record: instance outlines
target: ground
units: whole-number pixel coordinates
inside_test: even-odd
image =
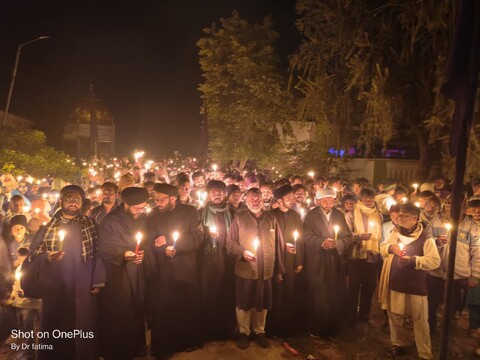
[[[272,339],[270,349],[262,349],[253,340],[247,350],[239,350],[233,341],[213,342],[207,343],[200,349],[192,352],[175,354],[171,359],[178,360],[265,360],[290,359],[329,360],[386,359],[385,351],[390,345],[388,334],[382,329],[383,315],[378,306],[374,306],[372,317],[374,327],[366,324],[360,325],[355,329],[345,329],[337,340],[332,340],[313,339],[306,334],[293,339],[289,339],[288,343],[299,352],[299,356],[294,356],[283,347],[281,339]],[[477,340],[468,337],[467,331],[468,325],[468,314],[463,314],[458,321],[458,343],[464,354],[464,359],[480,359],[473,354],[477,345]],[[21,352],[12,352],[9,344],[13,339],[9,339],[0,349],[0,360],[21,360],[28,359],[27,355]],[[409,331],[411,345],[407,347],[408,354],[400,359],[409,360],[418,359],[413,338],[413,331]],[[432,340],[434,356],[438,358],[438,352],[440,339],[438,334]],[[136,358],[152,360],[153,356],[146,358]]]

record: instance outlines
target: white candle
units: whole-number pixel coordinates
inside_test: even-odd
[[[417,190],[419,185],[416,183],[414,183],[413,186],[415,190],[416,192]]]
[[[216,235],[217,231],[217,227],[215,226],[211,226],[209,229],[211,233],[215,233]]]
[[[337,225],[335,225],[333,226],[334,230],[334,239],[336,242],[338,238],[339,228],[341,228]]]
[[[257,250],[259,245],[259,240],[257,236],[253,241],[253,246],[255,255],[257,254]]]
[[[408,200],[408,198],[406,197],[402,197],[402,199],[401,199],[403,204],[405,204]]]
[[[59,236],[60,243],[59,244],[59,251],[63,251],[63,244],[66,233],[65,230],[60,230],[58,234]]]
[[[296,246],[296,244],[299,234],[297,230],[295,230],[293,234],[295,246]]]
[[[313,179],[314,177],[314,173],[315,172],[311,171],[307,174]]]
[[[374,225],[375,227],[375,222],[373,221],[369,221],[368,226],[368,231],[370,234],[373,230]]]
[[[179,237],[179,232],[177,231],[175,231],[172,236],[173,238],[173,247],[176,248],[176,243]]]
[[[138,253],[140,244],[142,240],[143,234],[141,232],[137,232],[137,234],[135,236],[137,245],[136,246],[135,255],[139,254]]]
[[[447,236],[446,234],[447,239],[449,239],[452,226],[450,223],[446,223],[448,224],[445,224],[445,228],[447,229]]]
[[[213,164],[212,167],[213,171],[216,172],[218,167],[216,164]]]

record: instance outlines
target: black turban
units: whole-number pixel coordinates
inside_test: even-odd
[[[172,185],[163,183],[156,183],[154,186],[154,191],[157,192],[165,194],[169,196],[173,196],[174,197],[178,196],[178,188]]]
[[[290,185],[284,185],[278,188],[273,192],[274,198],[278,200],[282,198],[290,193],[293,193],[294,190],[292,186]]]

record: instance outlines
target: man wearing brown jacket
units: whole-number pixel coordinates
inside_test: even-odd
[[[237,213],[234,218],[227,239],[227,252],[236,259],[235,268],[236,315],[240,334],[237,344],[239,348],[244,349],[248,348],[248,337],[253,329],[257,342],[262,348],[266,348],[270,345],[265,337],[265,325],[267,312],[272,306],[272,280],[280,281],[284,270],[283,252],[285,245],[274,216],[264,211],[261,191],[257,188],[248,189],[246,197],[247,210]]]

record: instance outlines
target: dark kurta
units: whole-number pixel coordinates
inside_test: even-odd
[[[53,344],[53,350],[38,351],[39,359],[98,359],[97,336],[97,296],[91,294],[92,285],[105,283],[105,273],[101,259],[95,257],[83,263],[81,256],[82,251],[80,225],[79,221],[72,224],[61,224],[59,228],[67,231],[63,246],[64,256],[61,261],[54,263],[48,262],[47,253],[43,253],[34,258],[29,267],[29,272],[36,275],[30,278],[41,291],[43,301],[42,330],[50,333],[50,339],[42,339],[42,344]],[[77,330],[82,330],[84,334],[93,333],[93,338],[80,338],[72,339],[64,338],[54,339],[52,335],[54,330],[70,332]],[[44,229],[37,234],[32,242],[30,250],[31,254],[43,239]]]
[[[126,214],[122,204],[111,211],[103,220],[99,228],[99,255],[104,261],[107,277],[106,287],[101,292],[99,298],[100,340],[100,355],[107,359],[133,359],[146,345],[145,333],[144,308],[144,296],[145,282],[144,267],[148,261],[148,257],[145,253],[143,264],[134,264],[133,261],[128,262],[124,261],[124,252],[129,251],[135,251],[136,245],[135,235],[140,230],[144,235],[144,245],[146,240],[145,223],[145,218],[136,219]]]
[[[307,278],[307,291],[309,324],[308,328],[312,334],[322,336],[337,336],[340,324],[344,317],[346,292],[346,284],[344,264],[341,256],[346,250],[351,240],[351,236],[343,215],[339,210],[333,209],[329,222],[321,208],[317,207],[309,212],[305,217],[304,226],[305,252],[305,267]],[[340,226],[336,249],[326,250],[321,247],[325,238],[334,239],[333,225]]]
[[[199,301],[197,251],[203,238],[198,211],[193,206],[177,204],[173,211],[161,212],[155,208],[148,217],[149,245],[153,250],[157,265],[152,276],[149,292],[149,304],[152,316],[152,351],[156,356],[184,350],[199,344]],[[176,230],[180,234],[176,244],[176,255],[172,258],[166,255],[165,250],[168,245],[173,245],[172,235]],[[167,237],[167,245],[158,248],[154,246],[155,239],[163,235]]]
[[[213,215],[214,221],[219,235],[216,239],[216,249],[212,248],[212,239],[210,236],[208,227],[204,227],[204,237],[199,252],[200,296],[201,321],[202,325],[202,337],[208,340],[221,339],[233,333],[236,324],[235,313],[234,282],[234,275],[233,277],[234,265],[233,260],[228,256],[226,248],[226,240],[227,234],[224,215],[222,212]]]
[[[297,229],[299,236],[296,245],[296,254],[291,254],[284,248],[285,270],[282,282],[274,283],[274,291],[272,311],[268,314],[267,325],[268,331],[278,336],[288,337],[296,333],[299,328],[298,323],[299,315],[299,311],[302,307],[303,298],[299,282],[301,274],[295,274],[295,270],[299,265],[303,265],[304,248],[303,235],[303,223],[300,215],[295,210],[281,211],[278,207],[270,212],[275,216],[280,230],[283,236],[285,243],[295,244],[293,233]]]

